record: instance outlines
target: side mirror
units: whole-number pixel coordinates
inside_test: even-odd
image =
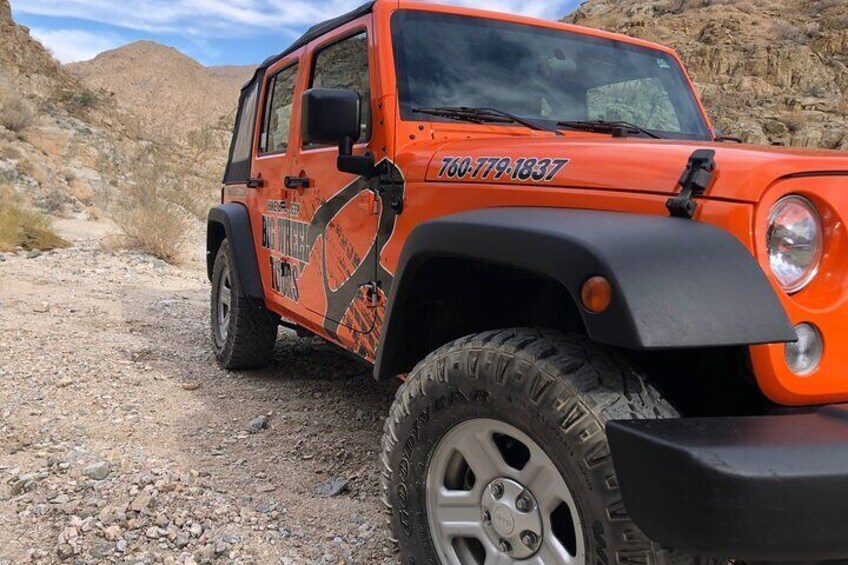
[[[363,176],[371,176],[374,168],[373,158],[369,153],[362,156],[353,155],[353,145],[359,139],[361,131],[361,97],[356,91],[344,89],[314,88],[304,92],[302,99],[302,110],[301,129],[304,142],[313,143],[338,144],[339,150],[337,166],[340,171]]]

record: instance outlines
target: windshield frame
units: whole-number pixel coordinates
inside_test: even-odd
[[[529,21],[517,21],[496,17],[501,14],[483,15],[468,13],[447,13],[420,7],[396,9],[391,16],[391,32],[397,99],[397,107],[400,120],[404,122],[458,123],[450,118],[414,113],[409,90],[407,69],[404,64],[403,49],[401,42],[403,23],[402,18],[409,13],[423,14],[433,18],[479,20],[484,27],[504,29],[533,28],[546,35],[568,34],[588,43],[607,45],[614,43],[620,48],[667,57],[678,74],[682,85],[681,101],[690,104],[701,131],[672,132],[661,130],[646,129],[666,139],[705,141],[714,141],[713,128],[700,99],[695,92],[692,81],[678,57],[672,50],[641,44],[637,39],[633,42],[612,37],[602,36],[607,32],[600,32],[596,35],[587,27],[587,34],[564,24]],[[514,123],[482,124],[465,123],[469,127],[484,127],[523,128],[527,127]],[[555,127],[558,120],[547,120],[532,116],[532,120]]]

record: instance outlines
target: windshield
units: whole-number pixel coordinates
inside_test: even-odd
[[[596,38],[575,33],[481,18],[402,9],[394,15],[393,26],[401,115],[404,120],[440,121],[447,118],[415,112],[418,108],[451,107],[492,108],[551,125],[561,121],[624,121],[669,138],[710,140],[708,129],[688,83],[677,61],[666,53],[618,41]]]

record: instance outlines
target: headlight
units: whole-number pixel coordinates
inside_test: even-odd
[[[767,233],[767,248],[772,272],[787,293],[794,293],[805,287],[817,274],[823,253],[823,236],[821,220],[813,204],[805,198],[795,195],[790,195],[779,200],[772,209],[769,215],[769,225]]]

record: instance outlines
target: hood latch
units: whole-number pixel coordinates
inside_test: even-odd
[[[716,165],[714,158],[716,152],[711,149],[698,149],[692,153],[685,169],[678,183],[681,187],[681,192],[666,201],[666,207],[672,217],[692,219],[697,208],[697,203],[692,198],[703,194],[712,182]]]

